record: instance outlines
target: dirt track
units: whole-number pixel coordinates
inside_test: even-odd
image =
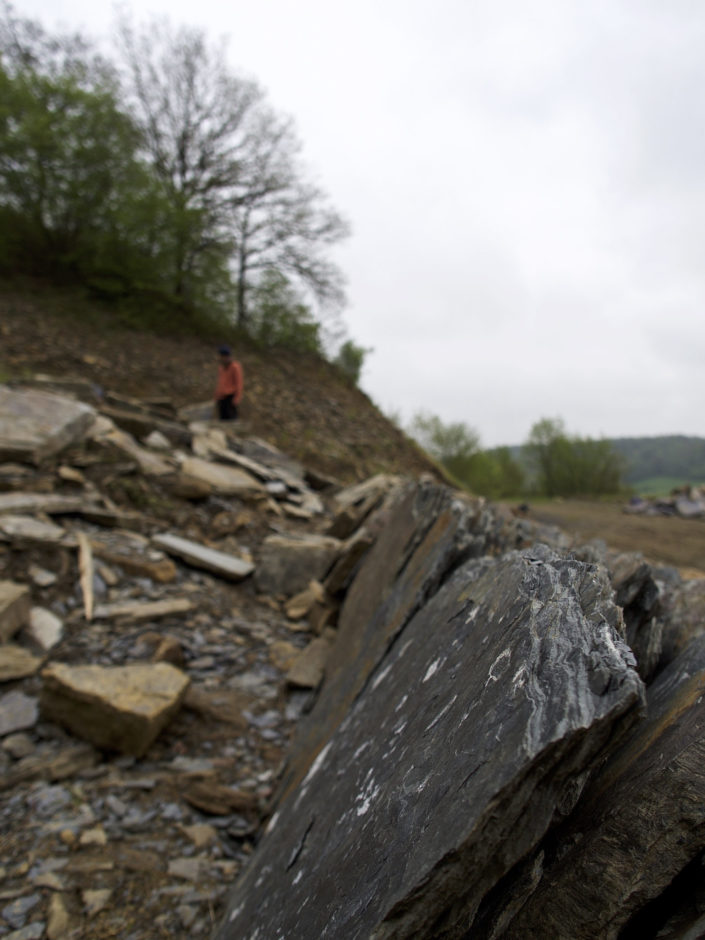
[[[648,560],[677,567],[684,575],[692,577],[705,577],[705,520],[688,520],[674,517],[630,515],[623,512],[622,504],[584,501],[557,501],[532,504],[529,519],[555,525],[585,541],[600,538],[613,548],[628,551],[641,551]]]

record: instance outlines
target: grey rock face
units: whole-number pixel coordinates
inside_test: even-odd
[[[611,587],[599,569],[541,551],[464,564],[402,630],[332,739],[322,748],[298,788],[280,804],[257,854],[234,893],[217,938],[374,937],[462,937],[469,928],[485,893],[541,839],[553,819],[571,811],[580,792],[586,768],[622,721],[629,721],[644,696],[632,655],[615,629],[621,617],[611,601]]]
[[[543,876],[537,889],[503,936],[517,938],[549,936],[574,940],[617,937],[634,913],[660,894],[700,851],[705,820],[705,781],[702,772],[705,749],[705,636],[700,636],[653,682],[648,691],[648,717],[613,756],[590,785],[575,815],[547,846]]]

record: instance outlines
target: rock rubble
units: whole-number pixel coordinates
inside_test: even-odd
[[[13,388],[0,404],[0,722],[0,937],[212,937],[540,937],[550,919],[550,937],[616,936],[622,928],[640,930],[644,917],[692,929],[700,914],[668,886],[687,876],[704,852],[698,767],[702,717],[702,590],[672,572],[594,545],[573,547],[564,535],[438,485],[382,475],[346,488],[305,469],[245,428],[200,420],[200,411],[103,393],[84,382],[57,385],[43,378],[32,389]],[[63,437],[35,420],[31,447],[12,415],[29,415],[39,395],[56,399],[57,414],[82,417]],[[636,864],[631,843],[645,849]]]

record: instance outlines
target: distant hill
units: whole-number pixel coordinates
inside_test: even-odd
[[[689,483],[695,484],[705,482],[705,438],[680,435],[633,438],[617,438],[610,441],[614,450],[624,457],[626,464],[626,470],[623,477],[625,483],[634,486],[646,483],[651,485],[651,490],[668,489],[674,486]]]

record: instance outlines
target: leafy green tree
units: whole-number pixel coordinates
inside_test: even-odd
[[[473,492],[494,499],[499,499],[519,495],[523,489],[524,477],[522,468],[512,456],[508,448],[500,448],[493,450],[481,450],[478,432],[461,422],[445,424],[439,417],[419,411],[412,420],[410,433],[432,457],[438,460],[456,481]]]
[[[98,76],[92,90],[70,72],[64,75],[44,75],[33,67],[7,68],[3,56],[0,66],[0,203],[5,211],[19,217],[29,243],[26,247],[63,264],[80,267],[88,262],[96,243],[115,218],[120,199],[136,181],[141,171],[136,159],[137,133],[131,121],[118,109],[113,89]]]
[[[169,249],[163,234],[171,210],[157,179],[139,155],[141,137],[137,126],[119,104],[119,89],[114,72],[79,36],[48,37],[38,25],[18,19],[7,5],[0,16],[0,211],[5,229],[13,234],[0,261],[5,267],[70,272],[90,281],[112,279],[124,286],[139,284],[158,288]]]
[[[472,458],[479,450],[479,436],[475,430],[462,422],[457,422],[446,424],[436,415],[421,411],[415,414],[410,425],[410,433],[428,453],[442,464],[450,474],[460,481],[466,480]]]
[[[524,454],[535,474],[537,489],[546,496],[600,495],[619,492],[621,484],[622,460],[612,449],[608,441],[597,441],[587,438],[569,437],[560,418],[544,418],[534,424],[524,447]]]
[[[286,277],[281,272],[273,271],[267,273],[254,289],[250,333],[257,342],[266,347],[279,347],[322,355],[321,327]]]
[[[340,347],[337,354],[333,360],[333,364],[336,365],[351,382],[358,384],[366,356],[373,350],[360,346],[350,339],[347,339]]]

